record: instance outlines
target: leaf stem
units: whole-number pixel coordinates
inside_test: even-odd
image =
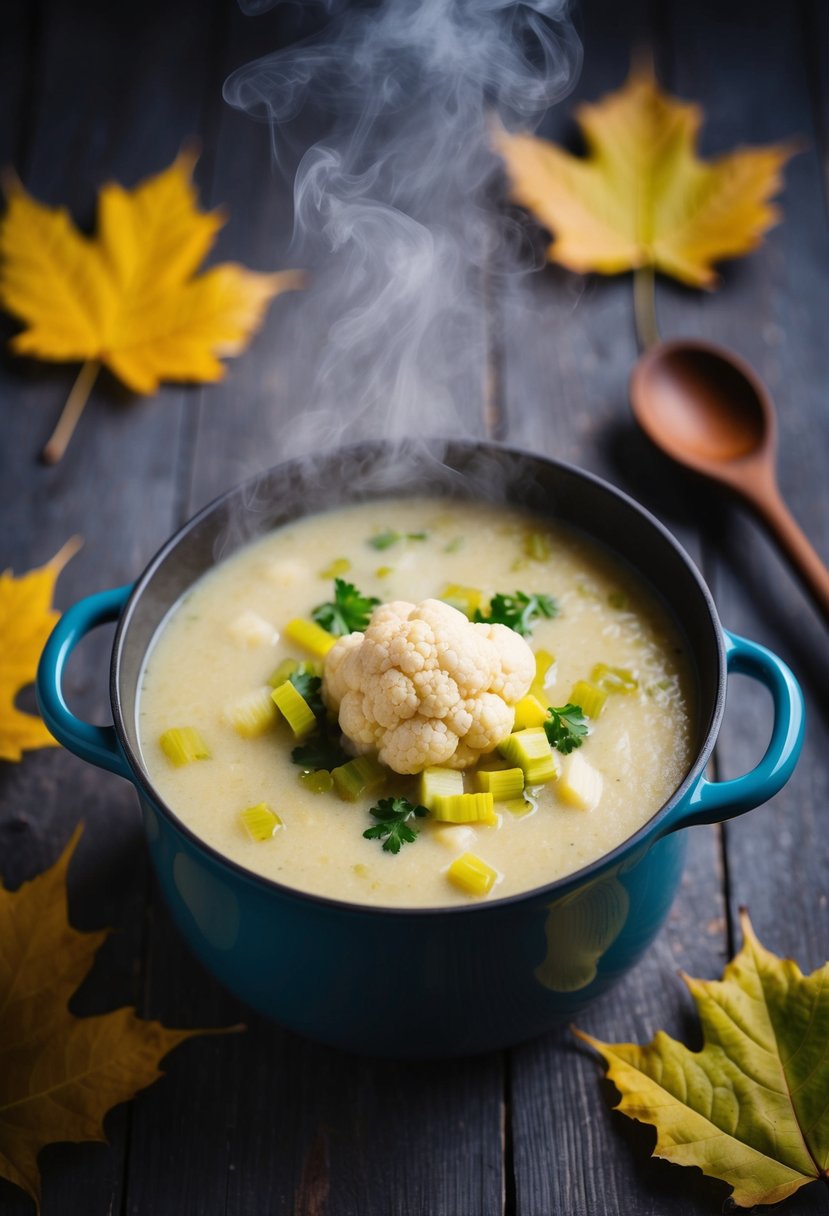
[[[655,286],[655,273],[652,265],[638,267],[634,272],[634,314],[637,342],[641,352],[658,343],[660,336],[656,313]]]
[[[56,427],[42,451],[41,457],[44,463],[52,465],[60,461],[64,454],[79,419],[88,400],[102,364],[96,360],[88,360],[82,365],[62,411]]]

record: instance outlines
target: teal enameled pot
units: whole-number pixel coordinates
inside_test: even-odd
[[[44,650],[36,682],[43,717],[58,740],[78,755],[133,782],[141,800],[146,838],[160,886],[183,936],[216,979],[249,1004],[297,1032],[350,1050],[392,1056],[431,1057],[481,1052],[528,1039],[574,1013],[613,984],[639,957],[661,926],[680,883],[687,827],[729,819],[771,798],[790,777],[802,743],[803,697],[788,667],[766,648],[722,630],[710,594],[690,559],[661,524],[627,496],[595,477],[570,466],[491,444],[454,443],[437,453],[420,444],[407,454],[379,444],[349,448],[267,471],[208,506],[165,545],[134,585],[92,595],[65,612]],[[183,825],[154,789],[141,758],[136,727],[136,702],[144,658],[168,611],[204,571],[257,535],[298,517],[339,503],[391,494],[427,493],[515,502],[587,533],[635,569],[669,608],[687,645],[697,683],[697,746],[694,764],[670,800],[629,840],[572,876],[524,894],[442,909],[408,910],[355,905],[304,893],[256,876],[220,855]],[[711,782],[704,774],[722,720],[729,672],[746,674],[769,690],[775,710],[770,742],[756,769],[732,781]],[[118,620],[111,667],[112,727],[83,723],[68,709],[61,689],[65,663],[76,644],[91,628]]]

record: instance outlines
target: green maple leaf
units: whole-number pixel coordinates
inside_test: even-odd
[[[744,947],[725,969],[722,981],[705,981],[683,976],[698,1009],[704,1035],[704,1048],[695,1053],[660,1031],[648,1046],[603,1043],[577,1030],[576,1034],[600,1053],[608,1066],[608,1075],[622,1095],[618,1110],[657,1129],[655,1155],[681,1165],[692,1165],[733,1187],[732,1201],[740,1207],[777,1203],[817,1179],[829,1185],[829,963],[805,977],[793,961],[780,959],[765,949],[755,937],[746,912],[741,913]]]

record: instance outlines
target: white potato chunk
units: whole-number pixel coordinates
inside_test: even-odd
[[[477,837],[474,829],[463,825],[447,825],[437,828],[433,833],[434,839],[451,851],[461,852],[469,849],[474,843]]]
[[[279,633],[270,622],[252,610],[245,610],[230,622],[228,629],[230,635],[238,644],[251,647],[273,646],[279,641]]]
[[[562,801],[581,810],[592,811],[598,804],[602,795],[603,783],[602,774],[584,759],[580,751],[574,751],[561,759],[561,775],[556,787],[557,792]]]

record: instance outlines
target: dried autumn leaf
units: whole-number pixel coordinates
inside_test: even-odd
[[[722,981],[703,981],[684,976],[700,1015],[705,1046],[695,1053],[660,1031],[648,1046],[603,1043],[577,1030],[578,1036],[597,1050],[608,1065],[608,1075],[623,1096],[618,1109],[633,1119],[653,1125],[658,1130],[654,1154],[677,1164],[693,1165],[733,1187],[732,1201],[740,1206],[778,1203],[812,1181],[829,1179],[829,962],[806,978],[793,961],[777,958],[759,943],[743,911],[743,949],[726,967]]]
[[[60,571],[81,545],[77,538],[68,542],[47,564],[16,579],[9,569],[0,574],[0,732],[0,760],[20,761],[23,751],[58,745],[40,717],[23,712],[15,706],[15,698],[22,689],[33,682],[41,652],[59,616],[52,606],[55,583]]]
[[[703,115],[699,106],[682,102],[660,91],[649,68],[633,69],[624,87],[594,104],[579,105],[575,114],[588,150],[587,158],[575,157],[554,144],[527,134],[494,133],[495,148],[505,160],[514,199],[531,210],[554,235],[547,257],[579,273],[594,271],[609,274],[651,266],[694,287],[715,286],[714,261],[744,254],[758,245],[764,232],[781,217],[769,201],[782,185],[782,167],[797,149],[792,143],[736,150],[706,162],[697,157],[696,142]]]
[[[0,1175],[23,1189],[40,1205],[40,1176],[36,1158],[45,1145],[59,1141],[105,1140],[103,1121],[107,1112],[159,1078],[161,1058],[186,1038],[210,1031],[168,1030],[158,1023],[137,1018],[132,1009],[124,1008],[102,1015],[78,1018],[68,1011],[68,1001],[89,970],[106,932],[77,932],[68,923],[66,901],[66,872],[81,831],[77,828],[58,863],[13,893],[0,886]]]
[[[225,219],[219,212],[200,212],[192,176],[196,155],[186,150],[167,169],[129,190],[110,182],[99,194],[97,238],[86,237],[75,227],[66,209],[47,207],[34,200],[14,177],[6,182],[8,207],[0,226],[0,304],[26,325],[9,343],[14,353],[59,361],[83,360],[80,413],[100,364],[109,368],[130,390],[143,395],[155,392],[161,381],[217,381],[225,373],[220,358],[240,354],[261,322],[270,300],[279,293],[302,286],[303,276],[294,270],[261,275],[235,263],[223,263],[200,274],[196,273]]]

